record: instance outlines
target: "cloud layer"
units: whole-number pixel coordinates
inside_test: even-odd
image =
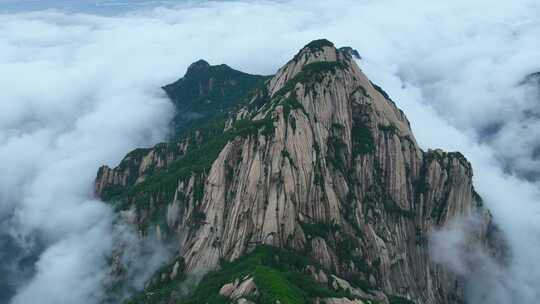
[[[540,251],[540,213],[538,185],[504,172],[508,169],[520,176],[534,176],[540,168],[532,150],[540,141],[537,116],[524,114],[538,111],[534,89],[520,83],[527,74],[540,70],[540,41],[539,2],[523,0],[495,4],[486,0],[467,1],[459,0],[444,4],[426,0],[398,1],[295,1],[189,2],[175,8],[145,9],[108,17],[52,11],[0,15],[0,88],[2,95],[0,108],[0,218],[17,250],[37,260],[36,267],[17,278],[17,294],[12,303],[27,303],[39,298],[41,303],[97,303],[102,296],[104,279],[107,274],[106,256],[110,255],[115,241],[113,231],[114,216],[109,208],[92,198],[92,182],[99,164],[115,165],[131,148],[150,145],[164,138],[172,109],[158,88],[180,77],[191,62],[203,57],[214,64],[225,63],[247,72],[270,74],[294,55],[297,50],[310,40],[325,37],[340,45],[350,45],[358,49],[365,60],[360,63],[368,76],[386,90],[409,117],[418,140],[422,146],[462,151],[473,163],[476,186],[510,242],[513,257],[509,268],[501,270],[500,300],[510,296],[518,303],[536,303],[539,298],[536,287],[540,281],[540,272],[533,269]]]

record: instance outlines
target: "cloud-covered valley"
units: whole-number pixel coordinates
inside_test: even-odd
[[[528,0],[500,3],[484,0],[438,3],[430,1],[359,1],[339,0],[334,1],[277,1],[183,2],[177,6],[145,8],[107,16],[51,10],[0,14],[0,196],[1,244],[5,244],[12,254],[0,263],[0,270],[8,274],[5,284],[16,294],[10,301],[6,296],[0,302],[25,303],[99,303],[103,296],[103,284],[108,272],[107,260],[118,238],[114,214],[110,208],[93,198],[93,182],[98,167],[103,164],[116,165],[130,149],[151,145],[165,139],[172,110],[160,87],[179,78],[191,62],[203,58],[214,64],[225,63],[249,73],[272,74],[310,40],[325,37],[340,46],[349,45],[359,50],[363,58],[359,63],[369,77],[384,88],[408,117],[421,147],[461,151],[473,164],[476,186],[507,239],[511,249],[509,267],[495,270],[494,280],[470,281],[469,293],[471,301],[536,303],[539,299],[540,270],[534,268],[540,249],[540,194],[536,180],[540,173],[539,88],[523,81],[527,75],[540,70],[540,2]],[[490,286],[488,295],[477,292],[486,290]]]

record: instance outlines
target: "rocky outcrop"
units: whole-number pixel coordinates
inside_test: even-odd
[[[358,51],[359,50],[354,49],[351,47],[345,46],[347,47],[343,47],[339,48],[339,51],[345,53],[345,54],[349,54],[353,59],[359,59],[357,60],[363,59]]]
[[[427,243],[429,232],[459,217],[480,214],[486,222],[477,237],[485,239],[490,216],[475,200],[471,166],[459,152],[447,153],[440,150],[422,151],[418,146],[405,116],[382,89],[371,83],[348,53],[338,50],[327,40],[318,40],[307,45],[253,96],[250,103],[232,115],[220,137],[223,142],[205,169],[173,170],[174,164],[157,157],[148,163],[163,164],[162,174],[174,182],[173,188],[153,187],[149,180],[118,191],[117,202],[135,214],[135,222],[148,233],[156,231],[175,241],[188,271],[217,267],[220,260],[233,260],[248,253],[261,243],[303,252],[327,269],[366,291],[378,290],[422,303],[457,303],[463,300],[463,289],[457,277],[430,259]],[[136,183],[143,175],[142,157],[128,174],[118,169],[101,169],[96,182],[96,193],[103,194],[104,185],[115,184],[123,186]],[[350,303],[345,300],[327,299],[320,303]]]
[[[188,147],[189,140],[185,140],[177,143],[167,143],[159,144],[150,149],[137,149],[129,153],[121,162],[117,167],[113,169],[107,166],[103,166],[99,168],[95,184],[95,193],[104,200],[109,200],[121,192],[126,187],[135,185],[144,181],[146,177],[161,169],[167,168],[175,161],[184,155]]]
[[[248,297],[252,298],[258,294],[257,287],[255,283],[254,278],[249,276],[244,278],[240,281],[238,278],[235,282],[233,282],[223,285],[219,292],[221,296],[228,298],[237,303],[253,303],[245,299]]]
[[[315,302],[317,304],[364,304],[364,302],[358,299],[350,300],[352,299],[344,298],[326,298],[324,299],[320,299]]]

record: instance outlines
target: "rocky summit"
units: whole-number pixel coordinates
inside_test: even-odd
[[[139,229],[141,237],[154,235],[164,242],[173,243],[176,249],[174,258],[160,270],[139,294],[130,299],[130,303],[402,303],[462,303],[464,298],[462,279],[431,260],[428,234],[459,218],[478,215],[482,223],[471,240],[487,245],[491,218],[473,187],[471,165],[460,152],[445,152],[437,149],[424,151],[419,148],[406,117],[385,92],[366,77],[347,48],[338,49],[328,40],[316,40],[307,45],[272,77],[264,78],[222,68],[212,72],[210,64],[199,60],[189,68],[186,77],[204,73],[206,86],[185,79],[164,88],[177,106],[181,105],[183,113],[206,107],[209,93],[216,85],[227,98],[210,101],[221,105],[223,113],[189,126],[178,139],[147,149],[138,149],[128,154],[117,168],[100,167],[96,181],[96,194],[114,206],[123,217]],[[207,273],[197,285],[187,290],[184,285],[194,274]],[[179,87],[190,94],[179,94]]]

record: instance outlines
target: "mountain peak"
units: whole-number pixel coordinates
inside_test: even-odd
[[[174,242],[181,251],[156,277],[156,283],[144,291],[143,298],[156,296],[154,303],[177,302],[175,287],[180,279],[204,269],[219,269],[221,261],[240,263],[254,253],[257,261],[269,261],[263,272],[250,270],[254,277],[246,277],[246,268],[225,269],[230,276],[210,284],[207,277],[188,298],[197,300],[193,303],[209,303],[219,298],[230,303],[237,298],[223,299],[242,289],[258,290],[259,294],[249,294],[257,304],[263,302],[261,295],[276,293],[263,283],[269,272],[288,286],[300,282],[294,290],[307,290],[292,301],[288,294],[275,298],[271,303],[309,302],[338,303],[320,299],[321,294],[312,290],[347,290],[370,303],[434,303],[449,304],[464,301],[459,278],[430,259],[429,237],[431,232],[461,217],[477,213],[483,216],[484,222],[473,237],[488,245],[489,213],[478,204],[472,181],[472,168],[461,154],[433,150],[425,152],[416,144],[406,117],[380,88],[372,84],[347,51],[336,49],[330,41],[322,39],[309,43],[272,78],[257,77],[255,91],[239,90],[238,84],[247,81],[241,76],[231,82],[228,72],[212,75],[203,71],[167,87],[180,113],[207,113],[225,103],[239,107],[222,107],[215,120],[197,120],[196,131],[173,142],[132,153],[120,167],[100,169],[96,182],[96,194],[130,212],[141,233]],[[280,261],[296,261],[295,254],[306,257],[293,278],[291,268]],[[278,263],[275,258],[281,249],[287,252]],[[208,71],[219,70],[219,66],[211,66]],[[235,94],[223,94],[233,87]],[[258,263],[247,265],[262,269]]]
[[[330,41],[326,39],[316,39],[318,40],[314,40],[309,43],[305,45],[303,49],[306,49],[311,51],[314,52],[323,50],[323,48],[327,47],[331,48],[335,48],[334,44]]]
[[[266,79],[264,76],[248,74],[234,69],[224,64],[215,65],[211,65],[206,61],[201,59],[191,64],[183,77],[174,82],[163,87],[168,96],[175,105],[177,112],[173,120],[172,124],[174,136],[181,135],[195,125],[202,124],[231,109],[236,103],[240,99]]]
[[[312,68],[314,63],[327,64],[334,66],[346,67],[350,65],[352,58],[349,54],[341,51],[336,48],[333,43],[325,39],[318,39],[306,44],[286,65],[279,69],[271,81],[269,87],[271,95],[272,95],[280,90],[286,85],[288,81],[293,79],[303,71],[305,67],[310,66]]]
[[[293,61],[294,63],[305,61],[305,62],[320,61],[336,61],[337,57],[336,54],[339,52],[331,41],[324,39],[317,39],[319,40],[314,40],[307,44],[294,56]]]
[[[196,61],[189,66],[187,72],[198,70],[202,70],[206,69],[210,67],[210,64],[206,61],[204,59],[200,59]]]

